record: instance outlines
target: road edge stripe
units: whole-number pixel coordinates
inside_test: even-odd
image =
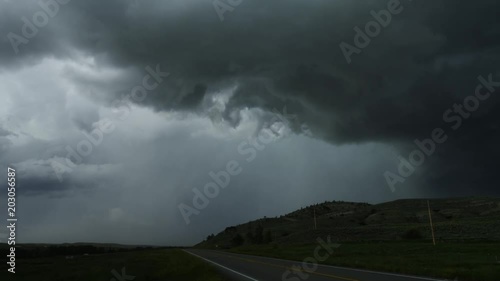
[[[333,265],[329,265],[318,263],[319,268],[320,267],[329,267],[344,270],[350,271],[354,271],[370,273],[384,275],[388,275],[392,276],[408,278],[424,280],[431,281],[448,281],[448,279],[437,279],[430,277],[422,277],[413,275],[409,275],[394,273],[368,270],[337,266]],[[223,253],[238,255],[250,257],[258,257],[263,258],[280,261],[285,261],[301,263],[299,262],[301,261],[282,259],[277,258],[262,256],[250,255],[246,254],[234,253],[230,252],[213,250],[208,250],[211,251]]]
[[[220,267],[224,269],[239,275],[244,277],[250,280],[255,281],[260,281],[258,280],[241,273],[224,266],[212,261],[195,254],[185,250],[183,250],[183,251],[199,258],[211,263]]]

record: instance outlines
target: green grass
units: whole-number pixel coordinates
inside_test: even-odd
[[[150,250],[118,253],[75,257],[75,260],[67,260],[63,257],[42,258],[30,259],[19,259],[16,263],[16,274],[8,273],[6,265],[1,267],[0,280],[22,280],[51,281],[83,281],[98,280],[107,281],[115,277],[111,272],[114,268],[120,275],[122,267],[125,267],[127,275],[135,276],[134,281],[160,280],[179,281],[221,281],[225,280],[217,274],[214,268],[205,262],[193,256],[178,249],[163,249],[159,250]]]
[[[500,281],[500,243],[440,243],[435,246],[427,242],[371,242],[369,243],[344,243],[323,263],[333,265],[390,272],[431,277],[472,281]],[[316,244],[309,244],[305,245],[272,245],[244,246],[229,250],[233,252],[302,261],[305,257],[312,257]]]

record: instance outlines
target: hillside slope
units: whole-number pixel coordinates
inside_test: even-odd
[[[228,227],[217,235],[211,235],[196,246],[211,248],[225,248],[247,244],[263,244],[267,243],[286,244],[314,243],[316,238],[330,236],[333,241],[343,242],[356,241],[381,241],[411,239],[431,239],[431,233],[426,199],[405,199],[373,205],[365,203],[342,202],[336,201],[312,205],[282,216],[273,218],[264,218],[235,226]],[[500,198],[455,198],[451,199],[430,199],[432,217],[435,228],[435,235],[437,240],[500,241]],[[316,228],[313,220],[316,213]]]

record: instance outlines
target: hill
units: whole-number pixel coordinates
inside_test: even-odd
[[[335,201],[312,205],[279,217],[271,218],[263,218],[227,228],[216,235],[210,235],[202,242],[195,246],[207,248],[228,248],[248,244],[299,244],[314,243],[316,238],[330,236],[332,241],[343,242],[386,241],[431,239],[431,233],[427,203],[427,199],[404,199],[379,204],[375,204]],[[465,241],[500,241],[500,198],[471,198],[430,199],[432,217],[435,229],[436,240]],[[316,215],[316,228],[314,217]]]

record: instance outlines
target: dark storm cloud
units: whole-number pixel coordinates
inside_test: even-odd
[[[478,76],[498,73],[500,63],[499,11],[497,1],[459,2],[450,0],[436,1],[401,1],[404,10],[393,18],[391,23],[358,54],[352,55],[352,63],[348,64],[338,45],[342,42],[353,44],[355,26],[362,27],[373,18],[369,11],[385,9],[388,1],[353,2],[349,1],[245,1],[220,21],[211,1],[73,1],[61,7],[58,15],[27,44],[21,46],[15,61],[10,43],[4,40],[0,52],[4,68],[46,56],[69,57],[71,47],[92,55],[102,64],[142,69],[147,65],[160,65],[174,75],[143,103],[160,110],[197,110],[204,98],[233,85],[238,87],[221,115],[236,126],[239,122],[238,110],[255,107],[270,112],[285,105],[312,129],[315,136],[336,144],[371,142],[395,143],[404,157],[414,148],[411,143],[416,138],[428,138],[433,128],[444,126],[442,113],[474,92]],[[495,193],[491,188],[499,181],[494,176],[495,158],[499,151],[499,100],[494,94],[459,130],[450,134],[450,138],[425,165],[426,175],[420,180],[423,188],[436,188],[444,193],[453,194],[474,185],[478,192]],[[22,15],[32,15],[38,6],[27,7],[12,1],[2,3],[2,33],[20,32]]]
[[[29,174],[24,173],[18,175],[23,177],[21,181],[20,180],[18,184],[24,187],[18,191],[19,195],[34,196],[44,194],[48,194],[54,197],[60,197],[67,196],[66,192],[67,192],[71,189],[82,189],[89,185],[85,182],[79,183],[75,183],[70,180],[63,183],[59,181],[56,177],[54,177],[49,174],[43,176],[35,177],[29,175]]]
[[[11,135],[15,135],[15,133],[9,132],[11,131],[5,129],[1,127],[0,128],[0,138],[5,137]]]

